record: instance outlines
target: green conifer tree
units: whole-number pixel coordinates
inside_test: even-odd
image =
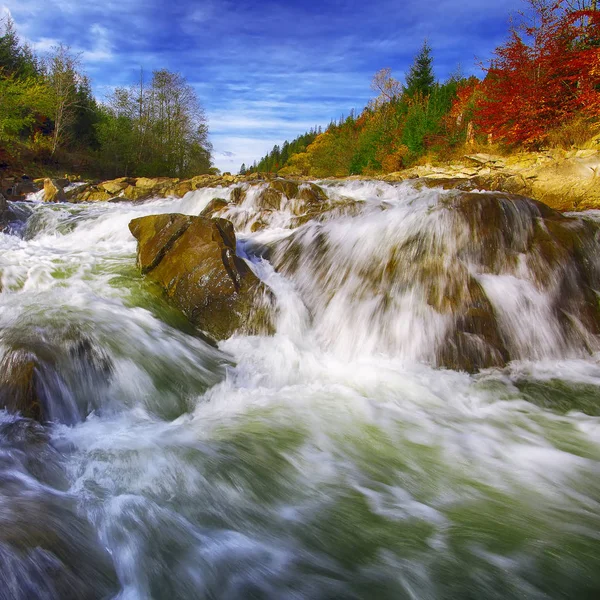
[[[420,94],[427,97],[430,94],[435,82],[432,65],[433,60],[431,54],[431,48],[428,44],[427,40],[425,40],[422,48],[415,58],[414,62],[409,71],[406,77],[405,93],[411,97]]]

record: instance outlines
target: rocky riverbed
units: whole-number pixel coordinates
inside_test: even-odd
[[[10,599],[51,598],[307,598],[458,598],[537,599],[594,598],[600,589],[599,519],[600,409],[600,223],[596,210],[564,214],[535,199],[507,192],[478,190],[474,176],[432,176],[398,181],[327,180],[311,181],[270,178],[204,177],[186,181],[124,179],[92,185],[55,181],[24,199],[0,203],[4,229],[0,234],[0,489],[0,587]]]

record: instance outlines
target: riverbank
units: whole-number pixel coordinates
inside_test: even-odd
[[[383,176],[382,180],[390,182],[416,178],[424,178],[445,186],[451,185],[468,189],[479,189],[491,191],[502,191],[526,196],[542,202],[559,211],[578,211],[600,208],[600,137],[590,148],[565,151],[557,149],[543,152],[526,152],[505,156],[483,153],[465,155],[462,161],[442,166],[430,165],[420,166]]]
[[[461,160],[446,164],[427,164],[376,177],[354,176],[346,178],[328,178],[322,181],[380,180],[391,183],[414,179],[421,179],[424,185],[432,185],[469,191],[476,190],[499,191],[526,196],[542,202],[558,211],[578,211],[600,208],[600,136],[585,148],[568,150],[555,149],[542,152],[523,152],[505,156],[489,153],[465,154]],[[226,187],[237,184],[254,184],[277,179],[276,174],[258,173],[247,175],[225,174],[200,175],[189,179],[165,178],[133,178],[123,177],[106,181],[78,181],[79,178],[22,180],[16,177],[4,178],[1,183],[0,192],[8,199],[22,200],[25,194],[39,190],[39,200],[81,202],[108,201],[142,201],[151,198],[180,198],[197,189]],[[309,177],[294,177],[287,180],[299,182],[308,181]]]

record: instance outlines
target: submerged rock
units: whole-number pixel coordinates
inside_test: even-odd
[[[183,311],[190,320],[214,339],[225,339],[237,331],[252,333],[270,330],[267,306],[269,295],[268,290],[236,253],[236,238],[232,224],[224,219],[212,219],[175,214],[144,216],[130,222],[129,228],[138,242],[138,263],[142,272],[161,285],[174,304]]]
[[[343,350],[354,343],[340,341],[337,333],[350,324],[353,340],[360,340],[367,349],[468,372],[505,365],[508,361],[584,355],[600,350],[600,308],[597,291],[600,287],[600,223],[578,217],[568,217],[535,200],[503,193],[472,193],[453,190],[440,195],[435,203],[394,207],[379,213],[369,212],[369,219],[360,213],[307,223],[284,239],[270,243],[266,253],[277,270],[292,279],[310,313],[323,343]]]
[[[62,335],[53,340],[52,331],[42,336],[22,332],[20,336],[14,333],[5,335],[3,341],[9,348],[0,361],[0,408],[42,422],[50,421],[71,424],[81,421],[93,410],[101,406],[103,393],[108,384],[113,369],[111,360],[102,349],[89,338],[76,332],[66,332],[67,338]]]

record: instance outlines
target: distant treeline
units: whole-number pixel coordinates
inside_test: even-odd
[[[161,176],[184,177],[207,172],[211,167],[211,150],[206,119],[193,89],[181,75],[164,70],[154,71],[150,82],[145,82],[142,73],[137,84],[127,88],[117,88],[104,104],[97,102],[92,93],[90,80],[82,71],[79,57],[61,44],[48,55],[40,58],[18,38],[13,21],[8,17],[0,22],[0,165],[22,164],[35,165],[38,170],[60,168],[106,176]]]
[[[250,169],[290,175],[307,175],[317,177],[388,173],[422,162],[451,160],[465,153],[465,147],[478,148],[492,146],[500,151],[518,148],[570,147],[587,141],[600,129],[600,14],[595,0],[527,0],[529,7],[521,21],[513,25],[508,41],[497,48],[482,80],[457,74],[442,83],[435,81],[431,47],[425,42],[403,82],[394,79],[390,69],[382,69],[374,77],[372,87],[378,94],[358,116],[353,113],[337,122],[332,122],[323,132],[314,130],[281,147],[277,146]]]
[[[270,153],[263,157],[259,162],[247,167],[243,163],[240,169],[240,174],[244,174],[256,172],[276,172],[283,167],[292,156],[305,151],[308,146],[313,143],[317,136],[323,132],[319,126],[315,128],[297,137],[291,142],[285,141],[281,146],[275,145]]]

